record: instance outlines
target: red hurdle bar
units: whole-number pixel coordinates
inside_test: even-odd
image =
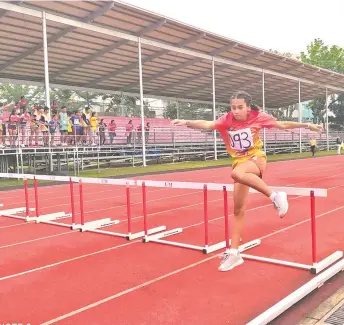
[[[142,184],[142,189],[143,207],[144,225],[144,231],[145,237],[148,236],[148,230],[147,213],[146,195],[146,186],[144,181]]]
[[[38,182],[35,176],[34,179],[34,186],[35,202],[36,216],[38,219],[39,215],[39,211],[38,194]]]
[[[26,217],[29,217],[29,211],[30,213],[29,206],[29,202],[28,185],[28,180],[26,179],[24,179],[24,187],[25,201],[26,213]]]
[[[84,215],[83,197],[83,186],[81,178],[79,181],[79,190],[80,204],[80,208],[81,222],[82,227],[85,224]]]
[[[206,249],[209,245],[209,239],[208,222],[208,195],[207,186],[205,183],[203,192],[204,194],[204,221],[205,239],[205,247]]]
[[[226,186],[223,186],[223,190],[224,206],[224,211],[225,229],[225,233],[226,249],[227,251],[230,247],[229,242],[229,225],[228,208],[228,201],[227,190]]]
[[[70,178],[70,189],[71,203],[72,219],[72,224],[75,224],[75,210],[74,193],[74,188],[72,180],[72,178]]]
[[[316,258],[317,253],[316,246],[316,226],[315,207],[315,198],[314,191],[311,191],[310,194],[311,212],[311,223],[312,241],[312,262],[314,265],[317,261],[317,256]]]
[[[129,185],[127,185],[126,190],[127,206],[127,211],[128,227],[128,235],[132,234],[131,233],[131,210],[130,193],[130,189]]]

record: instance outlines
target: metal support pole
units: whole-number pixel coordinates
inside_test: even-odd
[[[179,109],[179,102],[176,98],[176,117],[178,120],[180,115],[179,112],[180,114]]]
[[[326,97],[325,101],[326,109],[326,137],[327,151],[331,150],[330,149],[329,144],[329,132],[328,115],[328,90],[326,87]]]
[[[264,113],[266,109],[265,108],[265,73],[263,69],[262,74],[262,101],[263,107],[263,111]],[[267,148],[266,147],[266,130],[264,127],[263,132],[263,145],[264,145],[263,149],[266,153]]]
[[[302,123],[302,116],[301,99],[301,83],[300,79],[298,80],[299,86],[298,84],[299,96],[299,123]],[[299,150],[301,154],[302,152],[302,130],[303,129],[299,128]]]
[[[43,36],[43,40],[44,60],[44,65],[45,85],[45,96],[46,106],[49,107],[49,116],[51,116],[50,107],[50,96],[49,77],[48,57],[47,32],[46,23],[46,13],[42,11],[42,20]]]
[[[213,119],[215,122],[216,118],[216,102],[215,83],[215,64],[214,57],[212,57],[212,83],[213,101]],[[214,141],[214,160],[216,160],[218,159],[217,154],[217,134],[216,130],[213,131]]]
[[[142,144],[142,145],[143,166],[146,166],[146,151],[145,134],[144,115],[143,96],[143,89],[142,70],[142,62],[141,43],[141,38],[139,37],[138,47],[139,57],[139,71],[140,91],[140,100],[141,114],[142,140],[141,138]]]

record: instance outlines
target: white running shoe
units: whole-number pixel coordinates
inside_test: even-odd
[[[288,203],[287,194],[284,192],[277,192],[273,201],[274,205],[278,212],[278,214],[280,217],[281,219],[287,213],[289,205]]]
[[[240,265],[244,263],[244,261],[240,254],[235,254],[228,252],[226,252],[220,256],[221,260],[218,270],[224,272],[224,271],[228,271],[234,268],[235,267]]]

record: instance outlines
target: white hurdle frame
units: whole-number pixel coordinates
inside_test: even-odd
[[[250,255],[246,254],[242,254],[242,257],[245,259],[263,262],[301,269],[310,271],[313,274],[317,274],[327,268],[344,257],[344,251],[336,251],[330,255],[320,261],[317,260],[317,254],[316,231],[316,226],[315,203],[315,197],[317,192],[313,190],[310,190],[311,217],[311,229],[312,251],[312,265],[306,264],[296,263],[292,262],[259,256]]]
[[[117,236],[124,237],[130,240],[143,237],[143,242],[154,242],[198,250],[207,254],[226,247],[228,249],[230,244],[228,232],[228,221],[225,220],[225,241],[212,245],[208,245],[207,238],[207,190],[213,190],[218,191],[223,189],[226,199],[227,197],[226,191],[234,191],[234,184],[202,183],[138,180],[91,178],[82,178],[63,176],[58,176],[22,174],[0,173],[0,177],[7,178],[14,178],[33,179],[35,186],[36,219],[39,215],[38,204],[37,180],[64,181],[77,182],[82,183],[82,181],[92,184],[101,184],[126,185],[129,192],[129,186],[142,186],[144,221],[144,231],[134,234],[131,233],[130,224],[130,198],[127,194],[128,222],[128,234],[114,233],[98,229],[106,226],[109,221],[102,222],[92,229],[88,229],[84,228],[84,231],[90,231]],[[162,226],[148,230],[147,223],[146,186],[164,188],[189,189],[195,189],[204,190],[205,200],[204,206],[205,228],[205,246],[200,246],[164,240],[163,238],[180,233],[184,230],[180,228],[165,231],[166,227]],[[314,274],[318,274],[343,257],[343,251],[337,251],[320,261],[317,260],[316,247],[316,228],[315,205],[315,197],[327,197],[327,190],[319,188],[308,188],[274,187],[270,187],[276,191],[283,191],[290,195],[310,196],[311,204],[312,249],[312,265],[297,263],[265,257],[243,254],[243,258],[247,259],[264,262],[311,271]],[[72,215],[73,223],[72,227],[78,228],[82,231],[81,227],[86,225],[75,225],[75,220],[74,205],[72,201]],[[46,221],[54,224],[66,226],[64,224],[55,223],[52,221]],[[258,193],[257,191],[250,188],[250,193]],[[228,212],[225,211],[225,219],[228,218]],[[26,209],[28,215],[28,199]],[[225,198],[225,210],[227,204]],[[71,195],[73,201],[73,195]]]
[[[204,189],[204,200],[205,204],[204,209],[205,239],[205,245],[204,247],[161,239],[168,236],[175,235],[182,232],[183,228],[177,228],[152,236],[145,235],[143,242],[152,242],[198,250],[200,250],[204,253],[210,253],[225,247],[228,251],[230,243],[228,225],[228,214],[227,189],[234,190],[234,185],[230,184],[204,183],[173,182],[155,181],[137,181],[137,183],[142,185],[144,193],[145,191],[145,186],[156,187],[181,188]],[[319,273],[344,257],[344,251],[336,251],[322,260],[318,262],[316,252],[316,227],[315,204],[315,197],[327,197],[327,190],[318,188],[297,188],[297,193],[295,193],[295,188],[287,187],[271,187],[276,191],[283,191],[290,195],[310,196],[311,209],[312,251],[312,265],[298,263],[266,257],[246,254],[241,255],[245,259],[269,263],[283,266],[296,268],[309,271],[314,274]],[[225,241],[208,247],[207,235],[208,229],[207,203],[207,190],[221,190],[221,185],[224,192],[224,197],[225,237]],[[256,193],[258,192],[250,188],[250,192]],[[145,220],[148,217],[144,214]]]
[[[27,221],[27,216],[18,216],[15,214],[20,213],[26,213],[28,212],[26,208],[27,207],[22,207],[18,208],[13,208],[4,210],[0,210],[0,216],[12,218],[16,219],[20,219],[26,221]],[[28,210],[31,211],[35,211],[34,207]]]
[[[83,183],[82,179],[79,179],[79,191],[80,201],[81,225],[74,225],[73,229],[77,229],[79,228],[82,233],[87,231],[100,234],[112,236],[125,238],[128,240],[132,240],[137,239],[144,236],[145,232],[143,231],[135,233],[132,233],[131,228],[131,212],[130,189],[129,184],[126,184],[127,213],[128,233],[121,233],[113,231],[102,230],[99,228],[103,228],[121,223],[119,220],[111,220],[111,218],[106,218],[89,222],[85,222],[83,203]],[[160,226],[147,230],[149,234],[154,234],[166,230],[166,226]]]
[[[344,258],[336,263],[320,274],[316,276],[312,279],[299,288],[264,312],[246,324],[249,325],[266,325],[276,318],[288,309],[294,305],[313,291],[321,287],[324,283],[337,274],[342,271],[344,271]]]
[[[209,223],[208,216],[208,189],[207,184],[203,184],[204,214],[204,246],[194,245],[180,242],[164,240],[163,238],[181,233],[183,232],[183,228],[177,228],[153,235],[149,235],[148,230],[148,225],[146,197],[146,185],[144,181],[142,184],[143,207],[144,223],[145,231],[145,235],[142,241],[145,243],[151,242],[179,247],[195,250],[201,251],[205,254],[209,254],[224,248],[229,249],[230,243],[228,227],[228,215],[227,192],[224,187],[224,210],[225,220],[225,241],[220,242],[209,246],[209,231],[208,227]],[[256,246],[260,245],[260,240],[254,240],[243,244],[240,247],[241,251],[245,251]]]

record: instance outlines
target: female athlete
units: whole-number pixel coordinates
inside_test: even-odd
[[[244,262],[239,252],[239,247],[241,235],[244,227],[244,216],[250,187],[270,198],[281,218],[288,212],[288,205],[287,194],[284,192],[276,192],[271,190],[262,179],[267,163],[267,158],[265,153],[262,149],[263,143],[259,136],[260,129],[265,128],[290,129],[299,128],[305,128],[314,131],[322,132],[322,126],[308,123],[304,123],[277,121],[274,117],[260,111],[258,107],[252,103],[252,99],[250,95],[244,91],[240,91],[231,96],[231,111],[224,115],[215,121],[193,120],[183,120],[177,119],[171,122],[174,125],[185,126],[196,129],[216,130],[220,132],[228,152],[234,159],[232,166],[231,176],[234,181],[234,193],[233,193],[235,221],[231,238],[231,247],[229,251],[224,253],[219,269],[219,271],[228,271]]]

